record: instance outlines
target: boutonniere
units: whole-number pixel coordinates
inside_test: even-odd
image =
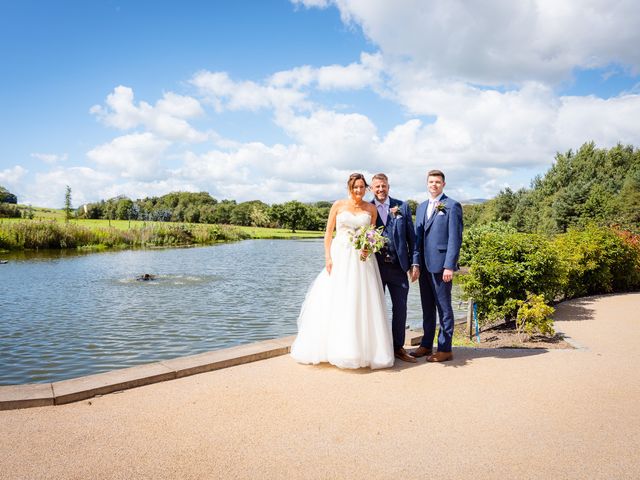
[[[439,201],[435,203],[434,208],[437,213],[441,213],[440,212],[444,213],[446,210],[446,204],[443,202]]]
[[[399,206],[396,206],[389,209],[389,211],[393,218],[401,218],[402,216],[401,212],[399,210]]]

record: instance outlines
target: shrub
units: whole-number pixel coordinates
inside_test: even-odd
[[[509,234],[516,233],[516,229],[505,222],[496,221],[488,224],[476,225],[464,231],[459,260],[460,265],[470,265],[471,262],[485,236],[494,233]]]
[[[554,308],[546,304],[542,295],[528,294],[526,301],[518,300],[518,309],[516,319],[516,326],[519,336],[523,339],[537,333],[551,336],[555,334],[553,326],[553,321],[551,317],[555,310]]]
[[[565,234],[557,236],[553,243],[554,247],[558,252],[562,263],[561,293],[566,298],[618,291],[624,291],[640,287],[640,248],[634,245],[634,236],[629,232],[617,231],[611,228],[589,225],[583,230],[571,229]]]
[[[21,218],[21,212],[17,205],[8,203],[0,203],[0,218],[4,217],[5,218]]]
[[[484,325],[500,320],[510,320],[517,316],[519,305],[518,301],[526,301],[531,294],[541,295],[545,302],[553,301],[559,289],[558,257],[548,240],[538,234],[521,234],[517,233],[503,234],[492,232],[484,235],[479,239],[477,251],[471,261],[469,274],[463,277],[463,287],[466,295],[473,298],[477,305],[479,322]]]

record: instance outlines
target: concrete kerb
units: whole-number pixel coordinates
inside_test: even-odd
[[[0,386],[0,410],[7,410],[64,404],[83,400],[97,396],[137,387],[248,363],[288,354],[296,336],[288,336],[234,347],[117,370],[50,383]],[[409,330],[406,336],[406,343],[413,346],[418,345],[422,337],[422,332]]]
[[[0,386],[0,410],[6,410],[56,405],[79,401],[100,395],[206,372],[287,354],[295,337],[291,336],[270,340],[257,342],[215,351],[127,368],[50,383]]]

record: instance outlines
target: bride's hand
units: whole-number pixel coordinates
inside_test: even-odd
[[[326,258],[325,263],[326,269],[329,274],[331,274],[332,268],[332,259],[330,258]]]

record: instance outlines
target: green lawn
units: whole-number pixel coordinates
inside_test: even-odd
[[[324,236],[324,231],[297,231],[294,233],[286,229],[256,227],[236,226],[232,226],[248,234],[255,239],[279,239],[302,238],[320,238]],[[77,219],[71,218],[70,223],[83,226],[89,228],[108,228],[109,226],[125,231],[131,228],[141,228],[143,226],[161,222],[147,222],[134,220],[130,221],[126,220],[97,220]],[[65,220],[64,210],[33,207],[34,220],[53,220],[61,222]],[[20,222],[26,220],[19,218],[1,218],[0,222]]]

